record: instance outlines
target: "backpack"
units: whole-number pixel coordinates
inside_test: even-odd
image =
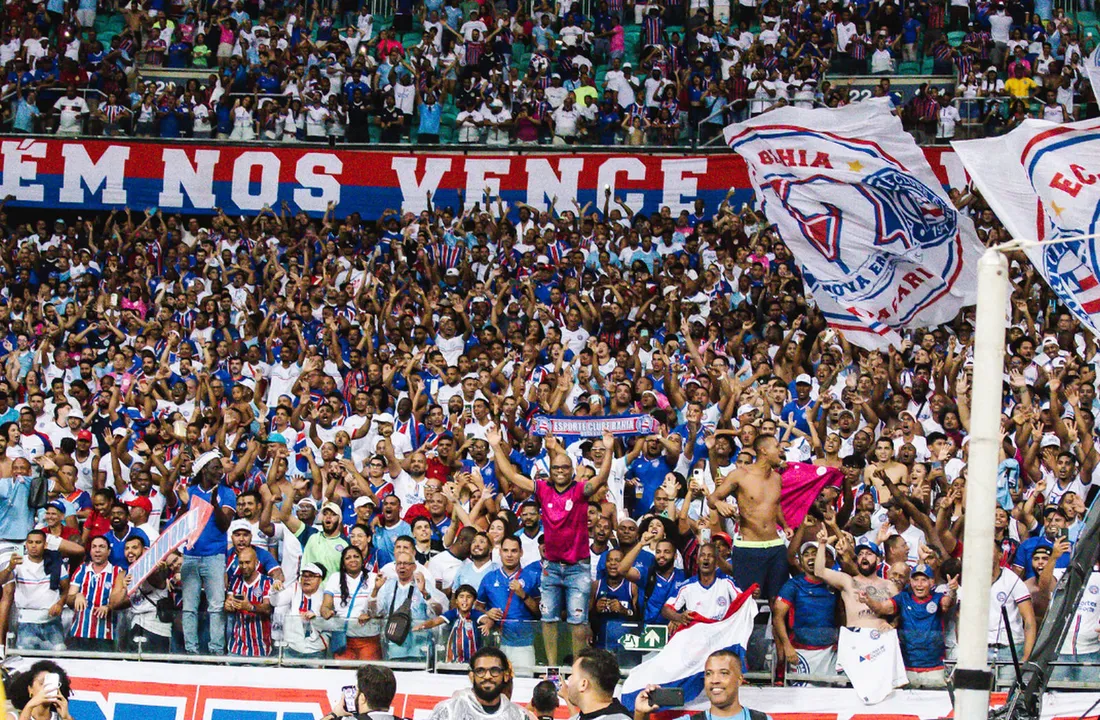
[[[407,597],[401,606],[395,612],[394,607],[396,599],[396,587],[394,593],[384,634],[387,641],[396,645],[401,645],[406,641],[412,626],[412,620],[410,610],[414,587],[410,587]]]
[[[37,472],[31,478],[27,502],[29,510],[36,511],[45,508],[49,502],[49,478],[45,473]]]

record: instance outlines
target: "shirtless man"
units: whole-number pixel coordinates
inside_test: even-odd
[[[890,490],[876,475],[879,470],[885,471],[895,484],[900,484],[907,480],[908,470],[903,464],[894,460],[894,446],[891,440],[887,438],[881,438],[875,443],[874,454],[874,459],[864,470],[864,485],[869,487],[873,485],[877,492],[879,504],[886,503],[892,496]]]
[[[773,601],[789,575],[784,539],[777,534],[777,527],[785,526],[780,505],[781,478],[777,470],[784,463],[783,454],[775,437],[761,434],[752,445],[757,459],[751,465],[727,474],[708,499],[709,506],[724,517],[739,516],[739,534],[731,550],[730,561],[734,582],[739,588],[746,589],[755,583],[760,587],[760,597]],[[736,508],[727,500],[731,494],[735,494]]]
[[[828,531],[823,527],[817,534],[818,547],[814,575],[840,591],[845,609],[845,626],[840,629],[837,650],[837,666],[844,669],[846,657],[848,667],[859,672],[847,672],[849,678],[864,703],[880,702],[896,687],[900,687],[907,682],[898,636],[893,626],[864,603],[863,597],[886,603],[900,592],[895,582],[876,576],[881,557],[881,549],[871,541],[860,541],[856,547],[856,576],[831,569],[826,558]],[[876,665],[869,673],[858,658],[869,656],[877,646],[883,647],[885,652],[875,653]]]

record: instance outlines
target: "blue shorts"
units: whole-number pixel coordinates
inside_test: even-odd
[[[544,561],[541,580],[541,593],[540,606],[543,622],[556,622],[561,618],[563,609],[567,610],[566,620],[569,624],[578,625],[587,623],[592,580],[590,565],[588,561],[572,564]]]
[[[783,585],[790,577],[787,556],[787,549],[782,540],[778,539],[767,543],[757,542],[734,541],[729,560],[732,571],[732,579],[739,590],[744,591],[756,583],[760,589],[760,597],[771,601],[777,596]]]

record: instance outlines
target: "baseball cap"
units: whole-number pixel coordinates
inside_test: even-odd
[[[130,507],[136,507],[144,509],[148,513],[152,513],[153,508],[150,498],[143,496],[138,496],[126,502],[125,504]]]
[[[882,552],[879,546],[874,542],[866,538],[862,538],[857,541],[855,548],[857,553],[863,549],[869,550],[877,556],[882,557]]]
[[[326,502],[322,507],[322,512],[326,511],[330,511],[334,513],[339,516],[342,516],[342,512],[340,506],[333,502]]]
[[[450,268],[446,270],[445,275],[455,277],[457,277],[461,274],[457,268]]]
[[[799,553],[800,555],[806,551],[807,549],[816,548],[818,544],[816,541],[808,541],[803,543],[800,547]],[[826,549],[835,557],[836,555],[836,551],[834,547],[830,545],[826,545]]]
[[[731,536],[727,533],[723,532],[719,532],[712,535],[712,540],[721,540],[726,543],[729,547],[733,547],[733,542]]]
[[[315,501],[309,497],[304,497],[295,504],[297,508],[309,507],[315,510],[317,509]]]
[[[326,574],[322,566],[316,563],[307,563],[301,567],[300,573],[303,574],[310,573],[324,578]]]
[[[66,508],[64,503],[60,500],[53,500],[47,504],[46,508],[52,508],[56,509],[64,515],[66,512]]]
[[[370,505],[376,505],[375,501],[371,497],[364,495],[356,499],[353,504],[353,508],[357,509],[363,506]]]
[[[1043,436],[1040,444],[1040,448],[1055,447],[1061,447],[1061,442],[1056,434],[1048,433]]]
[[[76,439],[79,441],[92,441],[92,433],[88,430],[79,430],[76,435]]]
[[[247,520],[241,519],[237,519],[232,522],[229,527],[229,534],[231,535],[239,531],[246,531],[250,533],[252,532],[252,526]]]
[[[934,573],[928,565],[924,564],[919,564],[911,571],[911,577],[918,575],[923,575],[928,578],[934,578]]]
[[[373,416],[374,422],[380,424],[393,424],[394,420],[393,415],[389,413],[380,413]]]
[[[807,374],[804,373],[797,376],[795,380],[795,384],[808,384],[812,385],[811,377]]]

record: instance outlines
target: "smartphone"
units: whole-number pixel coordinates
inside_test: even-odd
[[[345,712],[356,714],[358,712],[357,699],[358,691],[356,686],[352,685],[342,686],[342,694]]]
[[[559,667],[547,667],[545,679],[554,683],[555,687],[559,690],[561,689],[561,675]]]
[[[1060,538],[1068,541],[1068,528],[1062,528],[1059,532],[1059,536]]]
[[[46,673],[43,678],[42,686],[44,694],[49,695],[58,695],[60,692],[60,676],[56,673]]]
[[[657,688],[649,692],[649,700],[650,704],[656,707],[663,707],[674,708],[683,706],[684,702],[683,688]]]
[[[234,595],[235,599],[238,601],[244,601],[245,599],[245,595],[239,593]]]

